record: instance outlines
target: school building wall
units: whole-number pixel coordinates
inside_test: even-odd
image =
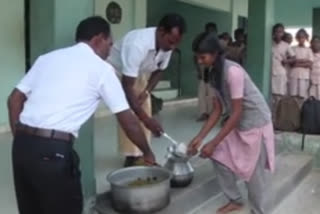
[[[235,1],[242,1],[240,0],[178,0],[178,1],[194,5],[196,6],[205,7],[205,8],[219,10],[229,12],[231,7],[232,2]]]
[[[19,0],[0,0],[0,26],[1,30],[0,37],[0,72],[1,76],[0,81],[0,126],[6,124],[8,120],[7,109],[6,101],[9,94],[14,87],[17,83],[19,79],[23,76],[25,69],[25,61],[24,38],[24,5],[23,1]]]
[[[53,29],[54,23],[54,10],[51,8],[54,8],[54,1],[48,0],[30,0],[30,53],[31,63],[34,63],[38,56],[44,53],[51,51],[53,49],[54,31],[53,33],[54,27]]]
[[[275,21],[277,22],[281,22],[287,26],[292,27],[311,27],[312,25],[312,18],[313,16],[312,11],[314,7],[320,7],[320,1],[318,0],[275,0]]]

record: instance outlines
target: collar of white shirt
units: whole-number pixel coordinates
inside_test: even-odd
[[[82,50],[86,51],[91,54],[95,54],[96,56],[96,54],[92,48],[93,47],[90,47],[87,43],[83,42],[79,42],[76,46],[80,49],[84,49]]]

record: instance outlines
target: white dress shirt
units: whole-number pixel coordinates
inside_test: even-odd
[[[116,42],[112,49],[108,60],[116,69],[119,72],[126,76],[133,77],[137,77],[144,73],[151,73],[157,70],[162,70],[166,69],[169,63],[171,57],[172,51],[168,51],[156,50],[156,30],[156,27],[146,28],[131,31],[124,36],[124,38]]]
[[[44,55],[40,56],[27,74],[16,87],[20,91],[27,95],[27,99],[20,117],[20,122],[27,125],[38,128],[50,129],[72,133],[76,138],[81,125],[84,123],[92,116],[102,99],[113,113],[118,113],[129,108],[124,92],[112,66],[104,61],[93,51],[91,47],[84,43],[80,43],[71,47],[57,50]]]

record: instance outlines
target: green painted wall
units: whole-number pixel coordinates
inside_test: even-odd
[[[220,10],[229,12],[231,7],[231,5],[233,0],[178,0],[178,1],[190,4],[197,6],[198,6],[210,9]],[[242,0],[237,0],[240,1]]]
[[[141,28],[146,27],[147,21],[147,0],[134,0],[135,3],[134,8],[134,24],[135,28]]]
[[[133,1],[123,0],[119,0],[115,1],[115,2],[119,3],[122,9],[122,13],[123,15],[122,20],[120,24],[112,24],[111,26],[113,34],[114,40],[118,40],[121,37],[128,31],[133,28],[134,21],[133,16],[134,12],[133,9],[134,3]],[[114,0],[96,0],[95,3],[95,14],[102,16],[106,19],[106,8],[109,3],[113,1]]]
[[[192,5],[181,2],[175,2],[175,3],[170,0],[148,0],[148,9],[147,22],[148,26],[152,26],[156,25],[163,15],[168,12],[176,12],[182,15],[186,19],[187,27],[187,32],[179,48],[181,49],[182,54],[181,77],[182,95],[187,97],[192,96],[196,96],[197,92],[197,82],[195,68],[193,62],[193,54],[191,48],[192,42],[196,35],[197,35],[204,30],[204,26],[207,22],[212,21],[216,22],[219,28],[220,33],[225,31],[230,32],[231,28],[231,24],[232,18],[231,13],[224,12],[215,10],[207,9]],[[176,70],[172,69],[173,70],[168,70],[169,76],[167,72],[166,76],[175,84],[177,76],[176,74]]]
[[[288,26],[312,26],[312,11],[313,7],[320,7],[320,1],[318,0],[276,0],[275,3],[275,21],[277,22],[281,22]]]
[[[115,41],[119,39],[123,36],[129,31],[135,28],[139,28],[147,26],[146,25],[146,0],[129,0],[131,1],[125,0],[95,0],[95,14],[103,17],[106,18],[106,9],[108,4],[113,1],[119,3],[122,9],[122,20],[120,24],[112,24],[111,26],[113,34],[114,39]]]
[[[54,0],[30,0],[30,29],[31,51],[31,55],[32,63],[40,55],[48,52],[56,48],[64,47],[70,45],[74,43],[75,30],[79,22],[80,21],[89,14],[93,16],[93,2],[90,0],[79,0],[79,3],[75,3],[74,1]],[[70,14],[67,17],[66,14]]]
[[[313,24],[312,22],[313,28],[313,34],[316,35],[320,35],[320,6],[319,8],[315,8],[313,11]]]
[[[59,48],[67,46],[74,43],[75,39],[75,30],[80,21],[85,18],[89,16],[93,15],[94,7],[92,0],[54,0],[54,9],[55,13],[54,14],[54,48]]]
[[[239,16],[248,17],[248,0],[232,0],[231,4],[232,20],[232,32],[234,32],[234,30],[238,28],[238,18]]]
[[[54,10],[51,9],[54,7],[54,1],[50,0],[30,0],[30,43],[31,51],[30,49],[31,59],[32,64],[39,55],[51,51],[53,48],[53,38],[54,34],[53,29],[54,31],[53,24]]]
[[[24,5],[23,1],[19,0],[0,0],[0,25],[1,29],[0,38],[0,65],[1,67],[0,72],[1,76],[0,81],[0,125],[8,124],[7,105],[7,98],[9,94],[20,79],[24,75],[25,69],[25,60],[24,37]]]

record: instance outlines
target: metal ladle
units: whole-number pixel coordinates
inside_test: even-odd
[[[178,146],[179,143],[166,133],[163,133],[163,136],[169,140],[174,146]]]
[[[163,136],[169,140],[173,145],[173,147],[171,151],[168,152],[174,153],[182,157],[188,156],[187,155],[187,149],[184,143],[179,143],[171,137],[166,133],[163,133]],[[183,145],[182,149],[183,148],[181,151],[181,145],[182,147]],[[169,148],[171,148],[170,146]]]

